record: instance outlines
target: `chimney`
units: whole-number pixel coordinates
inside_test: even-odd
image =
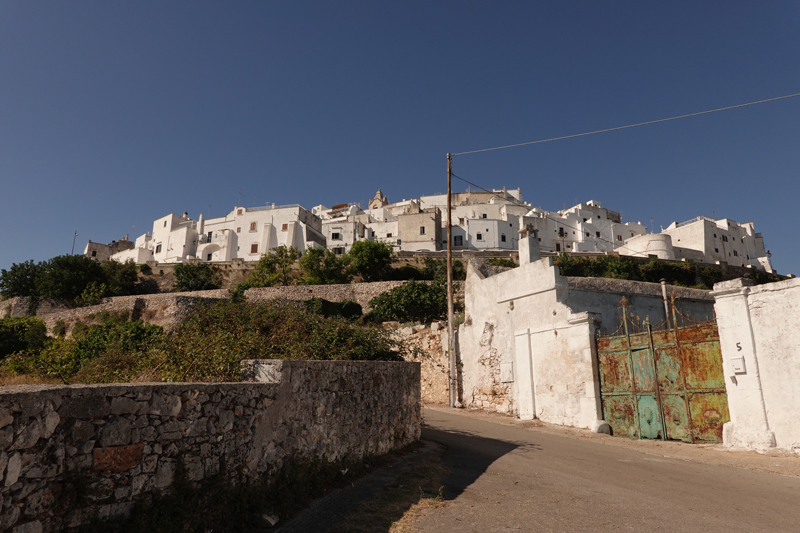
[[[538,232],[529,225],[526,227],[519,230],[520,236],[518,244],[520,266],[537,261],[541,259],[538,237]]]
[[[197,233],[201,236],[204,232],[204,214],[201,212],[198,217],[197,228]]]
[[[126,235],[124,240],[128,241],[129,239],[129,234],[126,234]]]

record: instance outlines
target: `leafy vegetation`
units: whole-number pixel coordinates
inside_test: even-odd
[[[350,268],[351,257],[347,255],[337,256],[333,251],[320,248],[311,248],[305,252],[299,260],[299,264],[302,276],[299,284],[309,285],[344,284],[349,283],[353,277]]]
[[[430,283],[411,280],[404,285],[397,287],[374,298],[369,302],[372,309],[368,318],[380,321],[394,320],[403,322],[410,321],[427,323],[445,318],[447,314],[447,289],[445,280],[440,276]]]
[[[277,284],[286,285],[291,284],[292,276],[291,277],[292,265],[301,257],[302,252],[293,247],[279,247],[270,251],[270,253],[262,255],[254,270],[250,275],[246,282],[249,287],[269,287]]]
[[[219,285],[215,280],[215,274],[213,266],[208,263],[179,263],[174,267],[175,284],[174,288],[176,292],[184,292],[208,290],[219,289]]]
[[[186,321],[170,333],[157,326],[129,320],[127,314],[118,315],[102,312],[92,319],[98,324],[76,323],[69,337],[46,338],[44,324],[35,318],[3,319],[0,323],[0,353],[6,356],[0,365],[0,374],[36,376],[42,379],[57,379],[66,383],[85,382],[176,381],[238,381],[241,377],[240,360],[257,358],[331,360],[399,360],[406,348],[382,328],[352,320],[361,314],[360,306],[351,302],[336,304],[317,299],[306,304],[282,301],[243,305],[228,301],[202,305],[187,317]]]
[[[380,281],[390,279],[391,265],[394,260],[392,246],[381,241],[374,241],[365,240],[355,242],[348,253],[352,266],[353,272],[361,276],[362,281],[367,282]]]
[[[51,298],[69,301],[80,305],[94,305],[106,296],[119,296],[152,292],[152,287],[139,280],[136,265],[131,261],[124,263],[109,261],[98,262],[82,255],[62,255],[37,264],[32,261],[15,264],[9,269],[0,269],[0,295],[3,299],[15,297],[31,297],[34,304],[41,298]]]
[[[515,268],[520,265],[508,258],[493,257],[488,259],[488,263],[493,266],[503,267],[508,268]]]

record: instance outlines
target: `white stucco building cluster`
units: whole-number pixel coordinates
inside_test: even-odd
[[[125,249],[118,243],[105,245],[89,242],[84,254],[100,259],[132,260],[139,264],[149,261],[172,263],[195,259],[204,261],[257,260],[263,253],[280,246],[293,246],[301,251],[313,246],[326,247],[338,254],[347,253],[358,240],[379,240],[391,245],[396,251],[433,252],[447,249],[447,197],[443,193],[390,203],[379,189],[365,210],[360,204],[319,205],[309,211],[298,205],[252,207],[236,207],[227,216],[204,220],[202,213],[197,219],[171,214],[155,221],[152,232],[141,236],[132,245],[125,238]],[[761,234],[755,232],[753,222],[739,223],[729,219],[716,220],[701,216],[683,223],[674,222],[660,233],[652,233],[640,222],[622,222],[620,213],[605,208],[594,199],[560,211],[548,211],[524,202],[520,189],[510,190],[504,188],[490,191],[464,192],[452,194],[453,250],[517,251],[521,228],[536,231],[541,251],[547,253],[609,253],[646,258],[652,256],[665,260],[689,260],[701,263],[722,263],[773,272]]]
[[[111,258],[120,261],[132,260],[138,264],[148,261],[175,263],[195,259],[203,261],[229,261],[236,258],[252,261],[258,260],[262,254],[280,246],[293,247],[303,251],[311,247],[326,246],[320,219],[299,205],[285,205],[287,206],[235,207],[227,216],[205,220],[202,212],[196,220],[189,219],[187,212],[182,216],[171,214],[156,220],[153,225],[153,231],[137,238],[132,249],[113,254]]]

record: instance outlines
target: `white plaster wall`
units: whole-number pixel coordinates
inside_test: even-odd
[[[800,409],[800,324],[800,278],[753,287],[740,279],[714,285],[714,294],[731,420],[725,427],[723,436],[725,444],[762,450],[774,446],[786,449],[800,449],[800,425],[797,420]],[[734,370],[734,364],[740,359],[744,359],[744,372]]]
[[[640,235],[627,239],[622,246],[615,250],[622,255],[641,257],[647,257],[652,254],[663,260],[675,260],[675,253],[672,246],[671,236],[663,234],[648,234],[644,235]]]

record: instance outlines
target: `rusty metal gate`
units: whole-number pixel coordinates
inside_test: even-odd
[[[643,439],[681,440],[687,442],[722,442],[722,425],[729,420],[729,416],[716,321],[694,322],[683,316],[672,303],[672,328],[667,322],[654,328],[647,317],[642,321],[628,313],[627,302],[624,297],[621,302],[622,316],[620,327],[614,335],[598,337],[596,342],[604,418],[611,427],[614,435]]]

